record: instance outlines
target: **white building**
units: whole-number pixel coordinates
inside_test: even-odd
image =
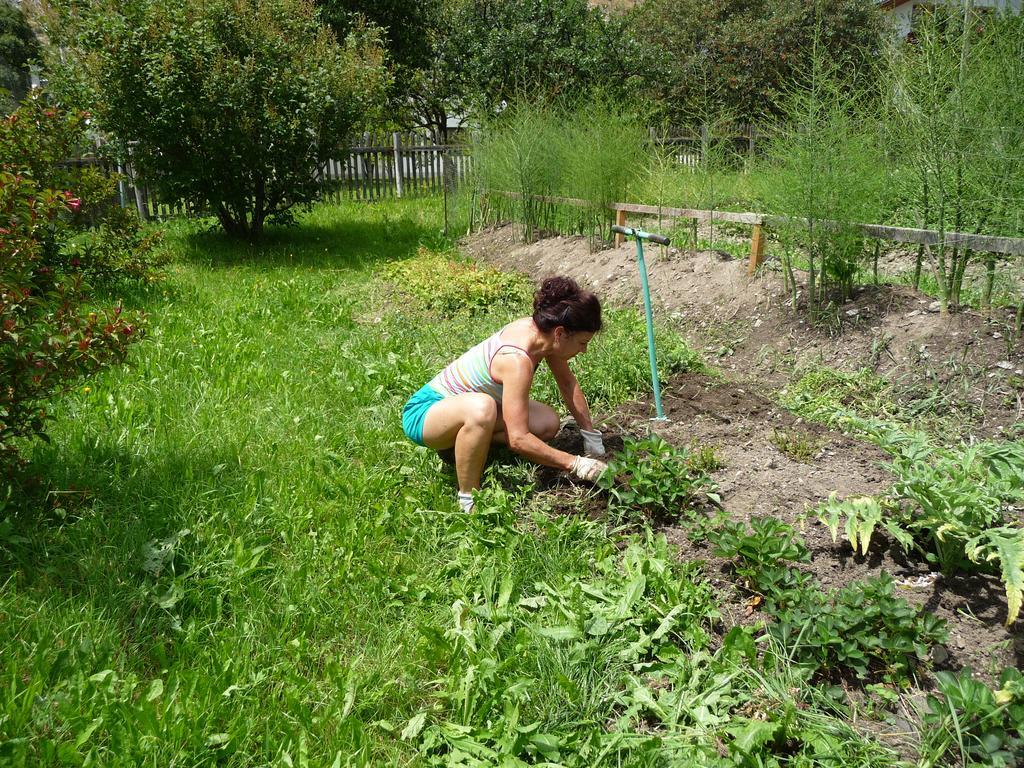
[[[879,5],[893,20],[901,36],[905,37],[911,33],[915,24],[915,15],[920,13],[924,9],[934,8],[939,5],[956,6],[963,7],[964,0],[934,0],[923,2],[916,0],[880,0]],[[980,11],[1011,11],[1017,13],[1021,12],[1023,0],[973,0],[972,6]]]

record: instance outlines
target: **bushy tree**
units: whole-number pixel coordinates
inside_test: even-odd
[[[646,70],[643,46],[627,34],[621,14],[603,14],[584,0],[335,0],[318,0],[324,19],[342,34],[363,19],[383,27],[394,75],[391,117],[399,126],[420,125],[446,139],[448,118],[487,117],[505,105],[527,98],[579,95],[595,86],[625,94]]]
[[[423,127],[446,142],[449,116],[465,117],[467,110],[465,95],[459,87],[459,77],[441,57],[445,42],[453,32],[452,0],[318,0],[322,18],[341,38],[367,21],[381,28],[388,53],[388,61],[393,77],[388,99],[388,119],[396,128]]]
[[[51,38],[65,47],[61,65],[53,61],[57,79],[69,94],[74,83],[92,101],[97,122],[148,183],[167,199],[184,199],[194,206],[209,206],[230,235],[255,241],[269,218],[288,216],[293,206],[312,201],[319,193],[318,172],[380,104],[386,78],[377,32],[356,27],[342,43],[319,22],[311,0],[91,0],[52,0],[47,21]]]
[[[0,469],[6,474],[16,462],[21,440],[45,434],[48,404],[54,396],[85,376],[124,358],[129,344],[141,337],[141,317],[118,306],[105,308],[88,306],[89,294],[79,259],[68,253],[66,245],[84,208],[90,205],[80,196],[101,193],[104,188],[89,173],[75,173],[54,160],[65,160],[67,151],[82,141],[84,116],[50,108],[37,96],[0,123]]]
[[[687,123],[703,112],[725,109],[740,118],[752,121],[782,112],[786,84],[800,79],[809,71],[812,46],[816,34],[822,50],[846,63],[845,78],[868,77],[882,43],[884,24],[875,0],[833,0],[813,3],[799,0],[648,0],[636,7],[629,18],[633,37],[652,43],[657,54],[648,71],[647,90],[667,120]]]
[[[10,93],[8,104],[12,106],[26,95],[29,83],[29,63],[39,55],[39,44],[35,34],[27,22],[21,9],[6,2],[0,2],[0,87]]]

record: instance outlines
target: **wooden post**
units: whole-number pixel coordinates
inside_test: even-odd
[[[755,224],[752,231],[750,255],[748,269],[748,276],[753,277],[758,268],[764,261],[764,237],[762,224]]]
[[[626,226],[627,218],[627,214],[625,210],[616,210],[616,225],[624,227]],[[616,232],[614,242],[615,247],[621,246],[624,241],[624,235]]]

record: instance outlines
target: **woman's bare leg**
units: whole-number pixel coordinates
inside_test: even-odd
[[[457,478],[460,491],[466,493],[479,488],[482,474],[498,418],[498,406],[492,397],[481,393],[466,393],[445,398],[428,409],[424,423],[423,444],[436,450],[443,450],[454,446]]]
[[[553,408],[543,403],[533,400],[529,400],[528,426],[529,431],[543,441],[547,442],[554,438],[561,426],[559,417]],[[507,445],[507,436],[504,422],[499,411],[498,417],[492,438],[493,442]]]

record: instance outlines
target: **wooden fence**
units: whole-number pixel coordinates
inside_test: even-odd
[[[335,196],[358,200],[371,200],[439,194],[452,189],[465,181],[470,171],[471,161],[467,146],[454,144],[444,145],[420,134],[392,134],[382,136],[364,134],[361,144],[350,147],[346,155],[339,159],[329,161],[324,169],[322,179],[327,190]]]
[[[801,220],[788,217],[749,213],[672,208],[622,203],[614,203],[609,207],[616,212],[616,223],[626,227],[628,213],[669,218],[683,218],[701,221],[711,220],[747,224],[752,226],[751,247],[747,273],[752,275],[764,261],[764,227],[770,226],[807,224]],[[1024,256],[1024,238],[1016,238],[950,231],[927,230],[872,224],[854,223],[856,227],[867,237],[905,244],[944,245],[969,248],[976,251],[1017,256]],[[834,221],[821,220],[816,223],[820,226],[836,225]],[[622,244],[622,235],[617,234],[615,239],[616,245]]]
[[[447,193],[467,180],[471,167],[469,148],[459,144],[440,144],[425,136],[413,133],[392,133],[384,136],[365,134],[336,159],[329,160],[317,174],[325,195],[335,199],[370,200],[421,196]],[[204,213],[186,200],[163,200],[141,180],[137,178],[130,162],[124,164],[93,156],[66,161],[70,165],[92,165],[111,175],[118,174],[118,196],[121,207],[134,207],[144,220],[161,220],[183,215],[194,215]]]
[[[628,227],[628,213],[641,216],[702,221],[715,221],[746,224],[752,227],[748,274],[752,275],[764,261],[765,227],[807,224],[802,220],[758,213],[676,208],[615,202],[607,206],[615,213],[616,225]],[[950,231],[927,230],[874,224],[854,223],[856,227],[867,237],[898,243],[932,245],[944,244],[949,246],[969,248],[976,251],[1024,257],[1024,238],[1017,238]],[[534,196],[538,201],[584,207],[591,205],[588,201],[573,198]],[[516,199],[521,196],[516,192],[494,191],[489,193]],[[622,245],[623,235],[615,234],[615,246]],[[837,225],[826,220],[820,220],[815,223],[820,226]]]

